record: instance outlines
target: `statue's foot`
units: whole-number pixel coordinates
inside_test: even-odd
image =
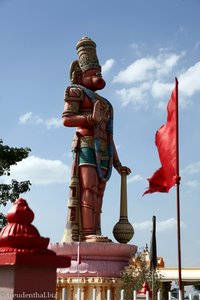
[[[107,242],[111,242],[113,241],[106,236],[101,235],[97,235],[91,234],[92,235],[87,235],[83,237],[83,241],[88,242],[105,242],[103,243]]]

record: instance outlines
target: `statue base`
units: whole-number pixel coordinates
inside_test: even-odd
[[[54,251],[58,255],[66,255],[71,257],[71,266],[67,268],[61,268],[57,269],[57,274],[58,278],[79,277],[77,276],[86,277],[121,277],[121,271],[125,269],[123,268],[128,265],[130,258],[134,256],[137,250],[137,246],[128,244],[124,244],[109,242],[108,241],[104,242],[99,236],[99,241],[94,241],[91,236],[91,242],[86,242],[56,243],[52,243],[49,245],[49,249]]]

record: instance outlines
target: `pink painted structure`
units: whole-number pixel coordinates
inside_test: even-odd
[[[59,267],[70,267],[70,257],[66,256],[59,256],[54,252],[48,249],[49,238],[41,237],[37,229],[31,224],[34,218],[34,214],[25,200],[20,198],[16,200],[14,204],[7,215],[8,225],[4,227],[0,233],[0,299],[7,299],[11,300],[20,299],[39,299],[43,298],[51,300],[55,299],[56,289],[56,269]]]
[[[78,277],[78,272],[81,277],[120,277],[121,272],[128,263],[129,259],[134,256],[135,252],[137,251],[137,247],[134,245],[124,244],[109,242],[80,242],[79,255],[80,253],[80,259],[78,259],[78,242],[74,242],[70,243],[60,243],[50,244],[49,248],[57,253],[57,255],[64,255],[67,253],[71,258],[71,267],[58,268],[57,273],[58,278]],[[77,264],[79,260],[80,264]]]

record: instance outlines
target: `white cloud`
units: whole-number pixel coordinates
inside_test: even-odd
[[[141,175],[137,174],[133,176],[132,175],[129,179],[128,177],[127,183],[129,184],[133,182],[138,182],[143,180],[144,179]]]
[[[142,43],[133,43],[129,46],[134,50],[134,54],[138,56],[139,57],[143,56],[142,55],[141,48],[145,47],[144,46],[144,44]]]
[[[156,229],[159,234],[159,232],[168,231],[172,229],[176,229],[177,225],[177,221],[173,218],[169,218],[169,219],[162,221],[156,223]],[[151,231],[152,227],[152,222],[150,221],[145,221],[143,222],[134,224],[134,228],[141,231],[147,230]],[[184,222],[181,222],[181,228],[186,228],[186,224],[185,226]]]
[[[181,107],[183,108],[187,106],[191,101],[191,97],[196,93],[200,91],[200,61],[199,61],[188,69],[183,73],[180,74],[178,78],[179,82],[179,102]],[[155,80],[152,85],[151,91],[151,95],[155,98],[160,99],[168,96],[169,98],[172,91],[174,84],[168,83],[164,83],[159,79],[160,80]],[[161,107],[166,107],[166,101],[163,106],[163,102],[159,102],[157,107],[163,108]]]
[[[40,118],[39,116],[35,115],[31,112],[28,112],[23,115],[19,117],[19,124],[25,125],[28,124],[43,124],[48,129],[54,128],[58,128],[62,126],[62,120],[57,118],[45,119]]]
[[[156,103],[157,107],[162,109],[166,107],[166,103],[173,89],[174,83],[170,83],[165,80],[167,77],[185,54],[183,51],[179,54],[173,53],[165,53],[163,52],[156,56],[140,58],[122,70],[114,77],[113,81],[114,83],[133,84],[134,86],[117,90],[116,92],[121,102],[122,106],[125,106],[131,104],[137,109],[146,106],[148,102],[147,97],[149,92],[153,98],[162,99]],[[195,94],[200,91],[200,60],[179,75],[179,92],[180,94],[179,99],[181,107],[186,107],[191,101],[191,97]]]
[[[121,102],[122,106],[127,106],[130,102],[134,107],[136,109],[140,108],[140,107],[145,105],[147,102],[146,96],[148,91],[150,87],[149,83],[145,82],[137,87],[133,87],[128,89],[124,88],[120,90],[117,90],[116,93],[119,98],[120,102]]]
[[[151,230],[152,226],[152,222],[150,221],[143,221],[145,222],[135,223],[134,224],[134,228],[138,230],[142,230],[140,231],[144,230],[146,231],[147,230]]]
[[[113,66],[115,64],[115,60],[111,58],[112,59],[108,59],[105,63],[106,64],[102,65],[102,73],[104,74],[108,72]]]
[[[131,46],[131,48],[135,50],[136,49],[137,50],[140,46],[140,44],[138,43],[133,43],[129,46]]]
[[[200,41],[197,41],[195,45],[195,48],[199,48],[200,44]]]
[[[157,67],[158,65],[157,72],[157,78],[161,77],[160,76],[169,74],[172,70],[176,65],[177,65],[178,61],[186,54],[183,52],[179,54],[179,55],[175,53],[171,53],[167,54],[165,53],[161,54],[156,58],[157,62]]]
[[[67,181],[69,177],[70,173],[70,168],[59,160],[52,160],[41,158],[35,156],[31,156],[16,164],[18,165],[11,166],[11,176],[2,176],[1,179],[2,183],[9,183],[12,178],[21,181],[26,180],[30,180],[32,184],[45,185],[56,183],[63,183]]]
[[[192,188],[200,187],[198,186],[200,185],[199,181],[195,180],[189,180],[191,181],[186,181],[186,185]]]
[[[58,128],[62,126],[62,120],[57,118],[50,118],[52,119],[48,119],[45,121],[45,125],[46,125],[48,129],[54,128]]]
[[[200,91],[200,61],[199,61],[179,76],[179,86],[180,92],[184,95],[182,96],[190,97],[194,95],[195,93]]]
[[[200,91],[200,62],[198,62],[192,66],[187,70],[179,76],[178,81],[179,79],[179,102],[181,107],[183,108],[187,106],[191,101],[191,97],[196,93]],[[174,84],[167,83],[163,83],[159,80],[155,80],[152,85],[151,91],[151,95],[155,98],[159,99],[169,97],[173,88]],[[158,103],[158,107],[161,108],[166,107],[166,100],[165,103],[161,102]]]
[[[155,57],[147,57],[141,58],[137,60],[131,64],[125,69],[121,71],[114,77],[113,82],[116,83],[133,84],[144,81],[153,81],[161,76],[169,74],[171,71],[177,64],[179,60],[184,54],[183,52],[180,54],[172,53],[168,53],[166,54],[162,53]]]
[[[35,115],[34,116],[32,112],[28,112],[24,114],[25,115],[20,116],[19,121],[20,124],[28,124],[26,123],[34,124],[32,123],[39,124],[43,122],[43,121],[39,116]]]
[[[129,104],[132,104],[136,110],[142,107],[147,107],[149,99],[149,93],[153,98],[160,99],[159,102],[156,102],[157,107],[162,109],[166,107],[166,102],[169,97],[173,89],[174,83],[169,83],[165,82],[165,78],[167,78],[173,69],[177,66],[178,62],[185,54],[184,51],[178,54],[171,52],[167,53],[168,49],[162,49],[157,56],[145,57],[138,59],[123,70],[122,70],[113,78],[113,83],[117,83],[133,85],[129,88],[124,88],[116,90],[116,93],[123,107]],[[182,102],[182,106],[187,104],[184,97],[181,102]]]
[[[182,170],[181,169],[181,174],[183,174],[192,175],[200,173],[200,161],[197,161],[197,162],[189,164],[187,167]]]
[[[154,98],[161,98],[169,96],[173,89],[174,85],[175,84],[166,83],[162,83],[158,80],[157,80],[153,82],[151,89],[151,93]]]
[[[20,124],[25,124],[30,120],[32,116],[32,112],[28,112],[24,114],[25,115],[20,116],[19,121]]]
[[[161,232],[177,228],[177,222],[174,218],[170,218],[170,219],[165,220],[157,223],[156,229],[157,227],[157,232]],[[183,223],[181,220],[180,225],[182,229],[186,228],[186,224],[185,226],[184,221]]]
[[[173,83],[162,83],[158,80],[152,83],[151,93],[152,97],[158,100],[157,105],[158,108],[164,110],[166,110],[167,106],[167,103],[170,98],[172,90],[173,90],[175,84]],[[179,95],[180,93],[179,100],[179,105],[181,108],[185,108],[190,102],[188,98],[182,93],[181,92],[180,88],[179,90]]]
[[[181,170],[181,176],[184,184],[191,188],[196,188],[200,186],[200,182],[198,176],[200,173],[200,161],[199,161],[192,163],[188,165],[188,166]],[[197,178],[194,178],[195,177]]]
[[[118,75],[115,76],[113,80],[114,83],[122,83],[127,84],[139,82],[146,80],[150,77],[151,77],[151,71],[155,69],[157,64],[155,59],[154,59],[150,57],[146,58],[142,58],[137,60],[127,67],[126,69],[119,72]]]

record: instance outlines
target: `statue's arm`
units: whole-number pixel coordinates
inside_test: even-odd
[[[65,99],[64,110],[62,116],[63,125],[69,127],[87,127],[94,126],[94,123],[91,114],[85,115],[84,115],[80,113],[80,108],[81,104],[84,100],[84,98],[83,91],[79,88],[69,87],[65,90],[65,94],[64,101]]]
[[[119,158],[116,147],[114,141],[113,142],[113,165],[115,168],[118,167],[122,166],[120,161]]]
[[[122,172],[126,172],[127,176],[128,175],[131,173],[131,169],[129,167],[123,166],[122,165],[119,159],[119,158],[116,147],[114,141],[113,142],[113,165],[114,167],[118,172],[120,175]]]
[[[66,111],[68,107],[69,106],[65,104],[65,108],[64,112],[62,116],[63,125],[69,127],[88,127],[89,123],[88,125],[87,117],[86,116],[77,114],[78,115],[65,115],[65,111]]]

